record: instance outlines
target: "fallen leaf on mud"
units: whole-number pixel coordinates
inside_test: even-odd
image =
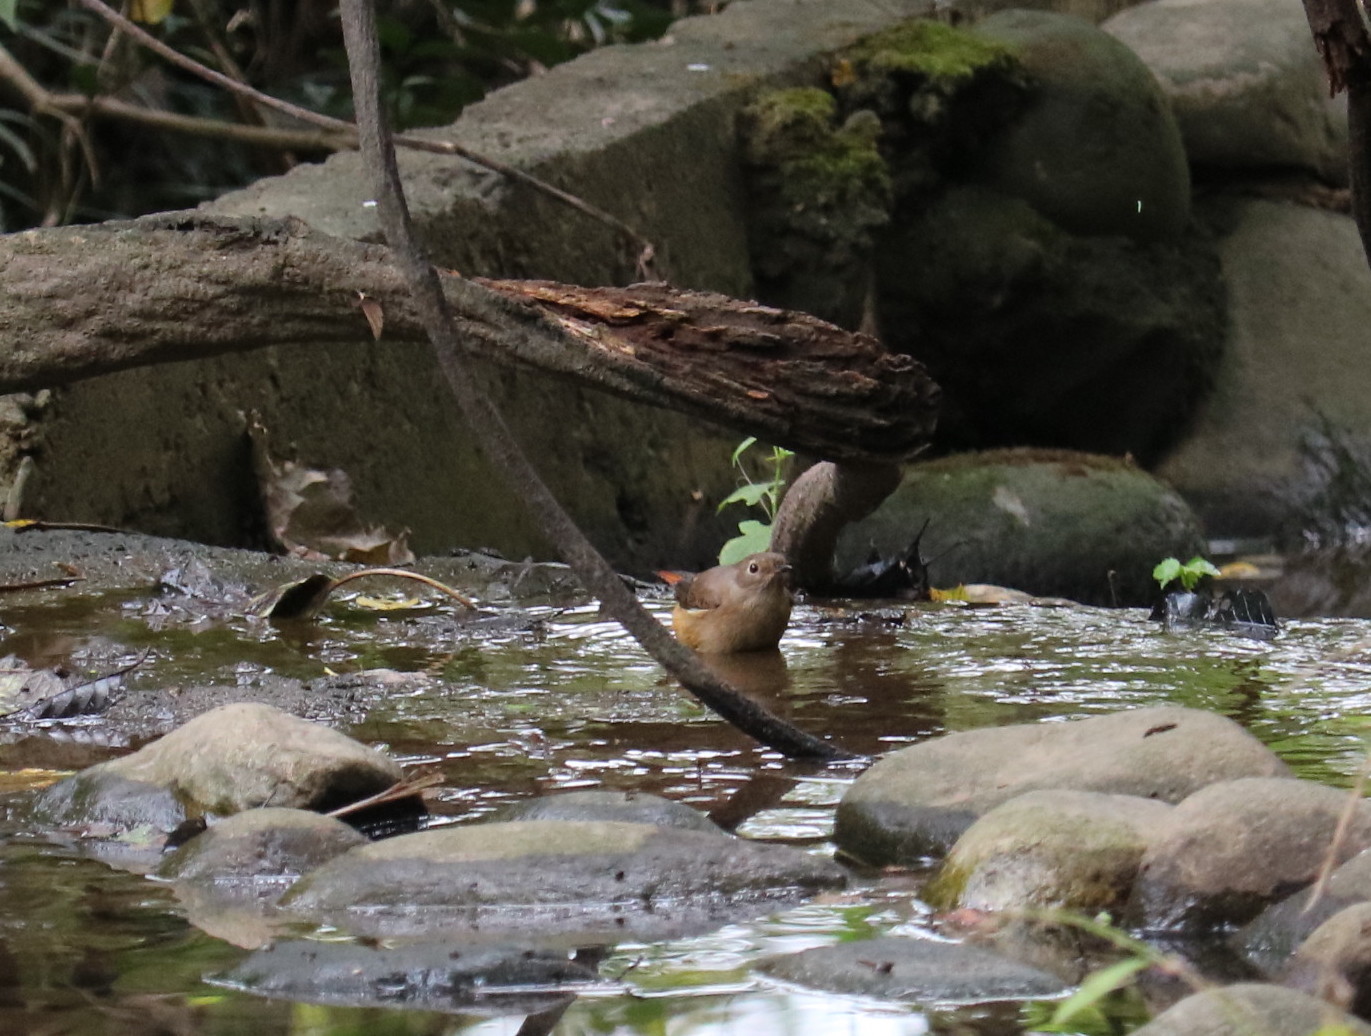
[[[308,468],[293,461],[273,459],[269,449],[268,434],[255,413],[248,417],[248,432],[252,445],[254,468],[263,499],[268,535],[275,546],[286,553],[310,560],[336,559],[371,565],[406,565],[415,560],[406,543],[408,529],[397,532],[364,524],[352,505],[350,480],[341,469],[320,470]]]

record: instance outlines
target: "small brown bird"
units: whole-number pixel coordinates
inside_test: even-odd
[[[774,649],[785,631],[792,611],[793,599],[790,587],[790,566],[782,553],[766,552],[751,555],[734,564],[714,567],[698,574],[660,573],[674,588],[677,603],[673,611],[673,627],[678,640],[701,653],[732,653]]]

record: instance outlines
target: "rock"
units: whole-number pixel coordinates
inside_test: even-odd
[[[1371,370],[1366,343],[1371,320],[1371,275],[1351,217],[1289,204],[1257,200],[1234,200],[1209,204],[1205,214],[1225,229],[1219,245],[1228,295],[1230,329],[1214,392],[1200,408],[1192,430],[1155,470],[1195,506],[1211,535],[1266,536],[1277,530],[1336,528],[1363,503],[1338,495],[1348,462],[1335,451],[1322,451],[1330,436],[1355,448],[1371,444],[1371,427],[1364,401],[1371,395]]]
[[[727,835],[620,822],[535,820],[482,824],[425,831],[356,848],[302,878],[281,903],[292,912],[368,934],[461,931],[554,933],[576,945],[650,931],[670,930],[749,904],[780,901],[846,884],[843,870],[830,861],[787,847],[745,841]]]
[[[1371,903],[1361,903],[1343,909],[1320,925],[1297,950],[1285,971],[1283,981],[1288,985],[1336,1004],[1362,1018],[1371,1014]]]
[[[95,837],[111,837],[146,826],[166,836],[186,820],[185,807],[167,787],[145,781],[133,780],[109,771],[104,764],[96,764],[77,775],[63,780],[43,790],[34,803],[33,816],[41,823],[54,824]]]
[[[1325,861],[1349,793],[1308,781],[1285,778],[1251,777],[1212,783],[1180,803],[1153,837],[1144,854],[1130,912],[1141,926],[1151,931],[1204,931],[1248,922],[1268,906],[1314,880]],[[1338,863],[1371,846],[1371,802],[1360,805],[1339,845]]]
[[[890,345],[918,357],[945,391],[939,440],[964,448],[1028,443],[1117,454],[1129,452],[1148,464],[1177,439],[1213,378],[1224,339],[1224,291],[1215,244],[1207,231],[1193,228],[1174,241],[1139,243],[1115,237],[1083,237],[1062,232],[1023,201],[984,187],[953,185],[894,223],[875,255],[879,322]]]
[[[1204,542],[1197,520],[1178,495],[1146,472],[1118,459],[1056,451],[1014,450],[960,455],[908,466],[901,486],[869,518],[846,529],[838,541],[837,572],[848,571],[865,561],[873,547],[884,557],[905,551],[926,520],[929,524],[920,545],[936,587],[973,583],[999,584],[1040,596],[1060,596],[1091,604],[1145,605],[1157,595],[1151,569],[1165,556],[1188,558],[1203,551]]]
[[[159,876],[173,881],[206,883],[224,891],[231,887],[274,888],[278,894],[306,872],[367,841],[365,837],[341,820],[305,810],[270,807],[245,810],[217,822],[169,855],[159,869]]]
[[[1082,235],[1122,235],[1141,241],[1177,239],[1189,220],[1190,180],[1181,136],[1167,99],[1144,63],[1127,47],[1082,19],[1048,12],[1009,10],[990,16],[974,26],[976,34],[1010,46],[1034,82],[1035,99],[1011,129],[998,140],[986,171],[989,184],[1024,200],[1063,229]]]
[[[1135,52],[1158,79],[1171,102],[1192,165],[1263,173],[1279,168],[1304,170],[1341,185],[1347,178],[1347,120],[1344,100],[1329,97],[1323,66],[1311,41],[1309,23],[1300,0],[1156,0],[1122,11],[1100,26]]]
[[[265,996],[325,1004],[448,1011],[480,1005],[483,1013],[534,1013],[567,1001],[566,989],[595,984],[598,976],[591,970],[566,958],[566,954],[507,947],[459,947],[446,943],[386,947],[337,942],[295,940],[282,942],[257,951],[212,982]]]
[[[1270,906],[1232,937],[1231,942],[1247,960],[1267,974],[1276,974],[1284,968],[1288,959],[1315,929],[1346,908],[1371,900],[1371,851],[1363,851],[1333,870],[1321,893],[1314,899],[1314,887],[1304,889]]]
[[[902,1001],[955,1001],[960,1003],[1059,996],[1066,988],[1060,978],[987,950],[963,944],[914,938],[884,937],[834,944],[768,960],[758,967],[766,975],[808,987],[837,993]]]
[[[1309,1036],[1314,1033],[1344,1032],[1353,1036],[1371,1036],[1371,1027],[1321,1000],[1285,987],[1255,983],[1239,983],[1194,994],[1181,1001],[1133,1032],[1133,1036],[1247,1036],[1258,1032],[1272,1036]]]
[[[937,907],[999,912],[1035,908],[1064,909],[1092,915],[1104,910],[1117,915],[1127,902],[1149,836],[1174,807],[1158,801],[1138,797],[1056,789],[1028,792],[989,810],[961,835],[922,897]]]
[[[907,864],[946,852],[975,819],[1004,802],[1032,790],[1054,788],[1138,796],[1173,803],[1214,782],[1245,776],[1284,776],[1290,772],[1281,760],[1233,721],[1206,711],[1167,706],[1132,710],[1064,723],[1023,724],[954,733],[905,748],[886,756],[861,775],[844,796],[838,808],[834,840],[844,852],[870,865]]]
[[[325,811],[385,789],[402,778],[402,770],[394,761],[330,728],[304,721],[265,704],[240,703],[221,706],[201,715],[132,754],[92,766],[52,787],[40,798],[39,805],[53,822],[69,825],[85,815],[100,815],[126,827],[136,826],[143,806],[137,802],[129,807],[129,781],[164,789],[192,815],[202,813],[226,815],[264,805]]]
[[[719,833],[719,829],[708,817],[687,805],[654,795],[632,791],[594,789],[549,795],[514,803],[498,811],[491,819],[497,821],[565,820],[574,821],[615,821]]]

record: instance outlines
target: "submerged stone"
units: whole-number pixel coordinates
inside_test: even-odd
[[[281,902],[293,913],[363,933],[407,934],[448,930],[553,934],[560,930],[621,938],[627,933],[664,930],[726,915],[745,904],[784,901],[845,885],[845,872],[831,861],[792,848],[747,841],[732,836],[622,822],[537,820],[480,824],[425,831],[355,848],[304,877]]]
[[[538,797],[515,803],[499,811],[492,819],[498,821],[556,820],[561,821],[616,821],[718,833],[720,829],[706,816],[688,805],[646,793],[601,789],[592,789]]]
[[[1278,757],[1232,720],[1200,710],[1166,706],[1133,710],[1065,723],[1024,724],[954,733],[902,749],[883,758],[858,778],[838,806],[835,840],[843,852],[872,865],[907,864],[930,855],[942,855],[979,816],[1013,797],[1035,789],[1060,788],[1138,796],[1174,803],[1216,781],[1248,776],[1286,776],[1290,771]]]
[[[884,937],[820,947],[763,962],[759,969],[766,975],[804,986],[839,993],[903,1001],[940,1001],[973,1002],[1050,997],[1062,994],[1067,988],[1060,978],[979,947],[941,941],[899,937]]]
[[[574,993],[597,981],[595,972],[568,959],[565,954],[545,953],[514,947],[457,947],[449,943],[383,947],[341,942],[287,941],[257,951],[231,970],[209,981],[260,995],[325,1004],[452,1010],[480,1005],[500,1013],[532,1013],[565,1001]]]

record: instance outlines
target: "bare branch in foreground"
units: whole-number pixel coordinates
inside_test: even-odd
[[[379,101],[379,47],[371,0],[342,0],[341,12],[365,160],[377,182],[382,226],[400,264],[442,368],[473,435],[494,468],[504,473],[581,582],[649,653],[702,702],[739,729],[763,743],[793,757],[830,758],[846,755],[841,749],[776,717],[723,682],[691,652],[678,642],[647,611],[561,507],[516,444],[499,412],[474,380],[436,271],[417,249],[393,150]]]

